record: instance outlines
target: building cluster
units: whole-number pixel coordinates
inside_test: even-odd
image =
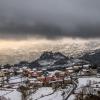
[[[10,77],[16,76],[20,75],[20,76],[25,78],[26,77],[28,82],[30,82],[28,83],[32,85],[35,84],[41,86],[42,86],[46,85],[44,86],[57,85],[59,83],[60,85],[65,84],[63,85],[71,84],[72,82],[72,76],[76,77],[84,75],[91,75],[96,74],[96,71],[95,71],[90,68],[89,69],[89,65],[79,66],[81,65],[75,65],[71,67],[67,67],[63,70],[59,70],[49,71],[48,70],[43,68],[39,69],[33,68],[33,69],[26,67],[25,66],[20,68],[16,67],[11,67],[10,69],[4,68],[3,67],[0,71],[0,79],[3,79],[1,78],[6,77],[7,82],[9,82]]]

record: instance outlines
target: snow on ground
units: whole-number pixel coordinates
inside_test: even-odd
[[[12,100],[21,100],[21,93],[15,90],[13,92],[5,96],[6,98],[10,98]]]
[[[75,95],[71,95],[68,99],[69,100],[75,100]]]
[[[0,90],[0,96],[3,96],[7,98],[7,99],[14,100],[21,100],[21,93],[16,90],[10,91]]]
[[[30,80],[31,83],[36,81],[38,79],[34,78],[30,78],[18,76],[14,76],[10,78],[9,81],[10,84],[15,84],[14,88],[15,87],[16,87],[22,83],[23,85],[23,81],[24,82],[28,80]]]
[[[38,100],[63,100],[63,98],[61,94],[62,94],[62,91],[56,91],[54,94],[44,97]]]
[[[94,82],[100,82],[100,78],[93,77],[89,77],[87,78],[79,78],[78,81],[79,82],[78,87],[79,88],[83,86],[86,86],[89,82],[90,80],[92,85]]]
[[[9,79],[9,83],[17,83],[23,81],[25,81],[27,79],[23,77],[22,79],[21,76],[14,76]]]
[[[66,89],[62,89],[58,90],[55,92],[54,93],[54,94],[44,97],[38,100],[64,100],[65,99],[67,95],[62,96],[64,95],[62,95],[64,91],[66,95],[67,94],[68,94],[71,88],[71,86],[70,86]],[[67,99],[70,100],[74,100],[76,98],[74,97],[76,96],[72,95]]]
[[[37,92],[31,95],[31,96],[29,97],[29,99],[32,98],[32,100],[63,100],[63,97],[62,97],[62,91],[61,90],[59,90],[53,93],[53,89],[51,87],[43,87],[38,89],[38,90],[36,91]],[[21,100],[21,93],[14,89],[11,91],[0,90],[0,96],[3,96],[6,97],[7,99],[10,99],[10,100]],[[46,96],[46,95],[48,95]],[[53,93],[53,94],[52,93]],[[49,95],[50,94],[50,95]],[[44,97],[43,97],[44,96]]]
[[[44,87],[40,88],[36,91],[37,92],[31,95],[32,99],[33,100],[40,98],[42,96],[47,95],[53,92],[52,88],[50,87]]]
[[[80,78],[78,79],[78,83],[77,90],[78,88],[77,92],[78,91],[82,88],[80,87],[83,87],[89,84],[90,80],[91,82],[91,84],[98,82],[100,85],[99,81],[100,83],[100,78],[94,77],[87,77],[85,78]],[[73,94],[67,99],[70,100],[75,100],[75,95]]]
[[[0,96],[2,96],[10,92],[11,91],[0,90]]]
[[[44,87],[40,88],[33,94],[29,97],[29,99],[32,98],[32,100],[37,100],[35,99],[40,100],[63,100],[63,98],[62,94],[64,90],[58,90],[53,93],[53,89],[50,87]],[[11,91],[0,90],[0,96],[4,96],[3,95],[8,99],[9,98],[12,100],[21,100],[21,93],[19,92],[15,89],[14,89],[10,92]],[[78,80],[78,84],[77,88],[79,88],[85,86],[91,81],[91,84],[98,82],[100,82],[100,78],[94,77],[86,77],[84,78],[79,78]],[[27,79],[23,78],[20,78],[20,76],[15,76],[17,77],[11,77],[9,81],[11,83],[21,82],[23,79],[23,81]],[[72,94],[68,99],[69,100],[74,100],[75,99],[75,95]],[[31,79],[31,81],[34,81],[36,79]],[[68,88],[67,90],[69,90]]]
[[[30,82],[34,82],[38,80],[35,78],[30,78],[28,79]]]
[[[70,86],[69,88],[67,88],[67,90],[66,89],[61,89],[54,92],[54,94],[52,88],[49,87],[43,87],[37,90],[36,93],[31,96],[32,97],[32,100],[63,100],[63,97],[62,95],[64,90],[66,94],[69,90],[72,87]],[[74,96],[72,96],[70,98],[74,98]],[[49,93],[50,95],[48,95]],[[71,99],[68,99],[71,100]],[[66,96],[64,98],[66,97]],[[53,93],[53,94],[52,94]],[[47,95],[47,96],[46,95]]]

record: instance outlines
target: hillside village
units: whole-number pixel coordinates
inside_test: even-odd
[[[100,99],[100,72],[99,67],[97,68],[87,61],[80,59],[69,58],[58,52],[52,53],[54,52],[44,52],[38,59],[34,61],[29,63],[30,62],[23,61],[18,64],[12,65],[6,64],[8,65],[1,65],[0,70],[0,100],[57,100],[59,97],[59,100],[86,100],[87,96],[91,98],[91,97],[95,96],[99,99],[95,99],[95,100],[99,100]],[[15,96],[17,97],[19,98],[15,98]]]

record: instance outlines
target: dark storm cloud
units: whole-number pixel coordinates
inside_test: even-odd
[[[52,38],[65,37],[78,37],[85,38],[100,37],[100,0],[0,0],[0,38],[17,38],[24,39],[28,37],[35,36],[35,35],[42,36],[48,38]]]

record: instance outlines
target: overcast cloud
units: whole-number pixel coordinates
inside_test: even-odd
[[[100,37],[100,0],[0,0],[0,38],[2,39],[6,38],[7,39],[25,39],[28,37],[36,36],[36,35],[52,39],[52,38],[56,39],[54,38],[68,37],[74,37],[89,38]]]

